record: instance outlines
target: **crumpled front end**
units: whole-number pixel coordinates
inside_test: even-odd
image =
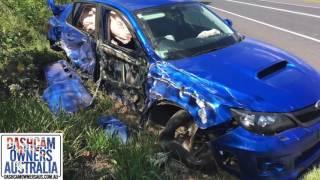
[[[193,117],[199,128],[204,129],[221,124],[231,121],[231,117],[230,107],[243,107],[247,104],[254,105],[259,103],[256,100],[243,94],[234,91],[217,83],[213,83],[177,68],[170,64],[165,62],[158,62],[151,65],[147,80],[146,92],[148,93],[146,107],[148,109],[155,103],[162,101],[172,102],[173,103],[188,111]]]
[[[209,142],[218,164],[226,170],[235,174],[241,177],[241,179],[296,179],[305,170],[318,160],[320,157],[320,124],[319,122],[314,125],[309,127],[299,127],[282,132],[273,136],[266,136],[254,134],[243,128],[239,127],[227,133],[216,140]]]
[[[218,164],[226,170],[244,179],[295,179],[305,170],[316,161],[320,158],[320,114],[314,105],[309,108],[289,113],[275,113],[273,114],[286,115],[294,118],[295,126],[276,131],[272,134],[266,134],[254,132],[242,126],[234,117],[231,110],[235,107],[249,110],[249,106],[259,106],[259,101],[250,97],[230,89],[217,83],[209,82],[192,74],[177,68],[165,62],[159,62],[151,65],[148,77],[146,90],[148,94],[147,103],[149,108],[154,103],[160,101],[167,101],[175,104],[188,111],[192,116],[199,128],[208,133],[213,135],[208,142]],[[312,116],[307,122],[305,117],[310,117],[310,113]]]

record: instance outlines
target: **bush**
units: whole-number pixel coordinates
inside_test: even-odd
[[[9,8],[11,13],[23,19],[29,27],[33,27],[33,28],[37,29],[38,32],[45,32],[46,22],[46,21],[50,15],[49,10],[48,11],[46,0],[7,0],[2,3],[5,5]]]
[[[41,76],[41,68],[48,63],[61,58],[61,56],[50,50],[45,34],[46,21],[51,14],[46,4],[46,1],[32,0],[9,0],[5,1],[0,1],[0,83],[0,99],[6,98],[11,90],[11,95],[31,95],[42,89]]]
[[[24,18],[15,15],[15,12],[7,6],[2,2],[0,2],[0,21],[1,25],[0,30],[0,46],[1,50],[0,55],[0,63],[5,63],[6,61],[14,59],[17,54],[19,54],[27,49],[32,49],[36,48],[40,49],[46,47],[45,42],[45,37],[41,34],[32,26],[28,25]],[[16,1],[19,2],[21,1]]]

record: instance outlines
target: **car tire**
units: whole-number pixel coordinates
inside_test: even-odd
[[[194,140],[196,140],[196,132],[194,132],[194,128],[197,127],[194,121],[187,111],[183,110],[179,110],[169,119],[164,130],[160,134],[159,141],[160,145],[164,150],[169,152],[175,158],[181,161],[189,167],[195,169],[216,169],[216,164],[213,157],[212,153],[209,148],[206,142],[200,142],[200,147],[204,146],[203,152],[197,152],[201,149],[196,149]],[[188,134],[184,134],[184,140],[181,134],[181,128],[186,130]],[[196,144],[199,146],[199,143]]]

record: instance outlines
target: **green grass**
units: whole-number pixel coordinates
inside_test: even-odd
[[[310,170],[312,171],[306,173],[303,179],[306,180],[319,180],[320,178],[320,169],[318,168],[313,168],[313,170]]]
[[[97,103],[95,107],[72,116],[65,114],[60,114],[58,117],[53,115],[42,101],[36,98],[11,98],[0,103],[0,132],[62,132],[64,135],[64,170],[66,179],[86,179],[90,177],[98,178],[100,176],[104,176],[108,175],[108,178],[114,177],[116,179],[147,179],[165,177],[159,164],[153,162],[154,151],[156,146],[154,137],[145,133],[140,133],[132,134],[133,138],[130,143],[125,145],[120,143],[117,139],[110,139],[106,137],[102,129],[99,128],[96,121],[101,114],[109,114],[110,103]],[[107,163],[107,166],[101,168],[97,171],[99,164],[104,164]]]

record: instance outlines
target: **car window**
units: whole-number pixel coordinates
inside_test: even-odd
[[[216,22],[219,22],[217,17],[211,15],[210,12],[205,9],[203,11],[204,16],[200,17],[199,14],[199,12],[197,8],[185,8],[184,11],[181,12],[183,18],[186,23],[196,28],[209,30],[215,28],[213,29],[218,29],[219,31],[223,31],[216,24]]]
[[[79,8],[81,4],[82,3],[76,3],[75,2],[74,7],[71,13],[70,13],[68,18],[67,21],[70,25],[74,25],[75,23],[76,18],[77,20],[77,15],[76,17],[78,10],[79,12]]]
[[[148,37],[157,55],[164,60],[168,60],[181,59],[187,57],[195,56],[213,51],[227,47],[240,41],[236,33],[211,11],[203,5],[198,3],[183,3],[181,4],[177,4],[145,9],[137,11],[136,15],[145,33]]]
[[[91,34],[89,35],[94,35],[96,31],[96,6],[92,4],[86,4],[78,3],[76,4],[72,14],[70,15],[68,19],[68,23],[72,25],[78,29],[82,31]]]
[[[132,33],[129,29],[128,25],[125,21],[120,14],[113,11],[111,11],[105,15],[108,17],[106,19],[107,23],[106,32],[109,36],[109,43],[115,47],[117,47],[122,50],[130,52],[134,52],[137,48],[137,44]]]

